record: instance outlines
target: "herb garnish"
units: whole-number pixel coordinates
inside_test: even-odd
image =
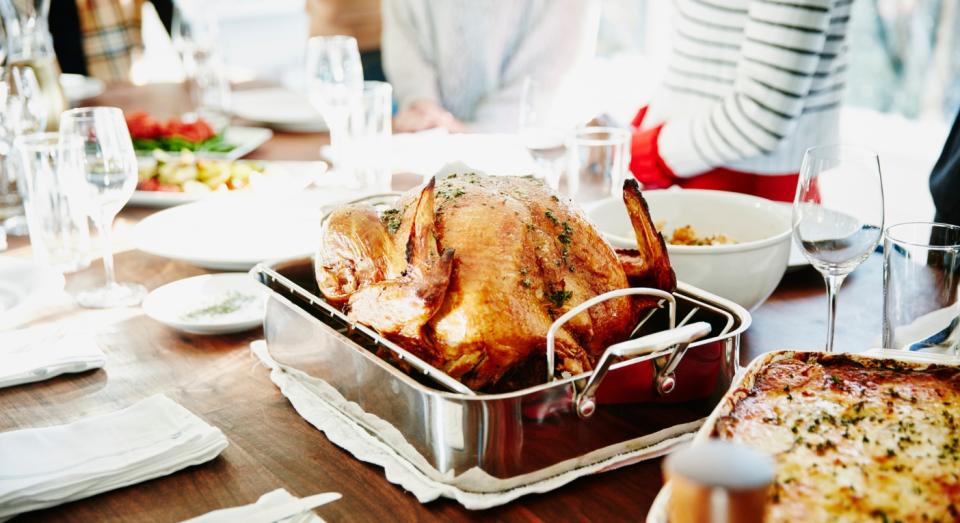
[[[401,217],[399,209],[389,209],[384,211],[381,218],[389,233],[394,235],[401,225]]]
[[[547,218],[556,225],[560,225],[560,221],[559,220],[550,209],[545,212],[546,219]]]
[[[563,290],[556,290],[546,294],[545,296],[555,307],[560,308],[570,299],[572,298],[572,292]]]
[[[256,296],[235,291],[230,291],[217,303],[205,306],[181,315],[181,319],[191,321],[206,317],[230,314],[240,310],[249,303],[255,300]]]
[[[570,244],[572,240],[572,236],[573,230],[565,220],[562,225],[563,231],[557,238],[561,243],[566,244]]]

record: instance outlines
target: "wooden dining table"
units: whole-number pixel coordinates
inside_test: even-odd
[[[266,492],[282,487],[298,497],[329,491],[342,492],[343,498],[320,508],[317,513],[329,521],[445,521],[460,520],[577,521],[642,520],[662,484],[660,458],[579,479],[550,493],[525,496],[505,506],[473,512],[446,498],[425,504],[386,479],[381,468],[359,461],[338,447],[296,413],[249,350],[250,343],[263,337],[261,329],[234,335],[207,336],[183,334],[154,321],[135,308],[127,310],[115,320],[89,324],[108,359],[105,368],[0,390],[0,431],[57,425],[116,410],[159,392],[167,395],[225,433],[230,444],[217,459],[156,479],[18,517],[15,521],[177,521],[222,508],[251,503]],[[823,279],[817,271],[808,266],[789,270],[771,297],[752,313],[752,324],[742,337],[741,362],[745,364],[761,353],[784,348],[813,349],[824,345],[827,311]],[[862,352],[880,339],[882,258],[874,254],[847,279],[840,293],[836,345],[840,351]],[[145,110],[156,116],[178,115],[188,98],[180,84],[157,84],[144,86],[115,85],[85,105],[114,105],[127,111]],[[115,255],[118,279],[138,282],[151,289],[182,278],[211,272],[185,263],[126,248]],[[247,157],[262,160],[317,160],[326,135],[276,133],[272,139]],[[102,284],[102,265],[96,261],[89,268],[66,276],[68,293]],[[125,229],[156,210],[128,206],[119,216],[117,227]],[[81,309],[69,307],[27,326],[67,324]],[[11,238],[8,256],[30,256],[27,239]],[[410,180],[398,175],[394,186],[410,186]]]

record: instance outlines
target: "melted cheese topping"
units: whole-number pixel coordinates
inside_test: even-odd
[[[740,396],[728,414],[717,421],[713,436],[735,440],[773,454],[778,466],[765,521],[872,521],[895,522],[960,521],[960,369],[932,365],[924,369],[910,369],[888,361],[867,367],[849,358],[799,355],[769,364],[758,372],[752,389],[735,392]]]

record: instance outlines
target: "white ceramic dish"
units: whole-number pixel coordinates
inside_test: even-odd
[[[159,211],[138,223],[133,234],[139,249],[150,254],[178,260],[211,269],[240,271],[249,269],[261,261],[311,255],[316,248],[320,237],[320,224],[323,213],[329,209],[329,205],[356,198],[358,193],[326,186],[321,190],[307,190],[295,195],[281,196],[246,193],[233,193]]]
[[[879,349],[874,348],[858,354],[862,356],[887,359],[893,359],[913,363],[931,363],[951,365],[960,364],[958,358],[946,355],[926,353],[910,352],[901,350]],[[709,438],[721,410],[727,403],[731,392],[741,386],[746,375],[759,366],[767,354],[760,354],[745,367],[741,368],[726,394],[695,435],[693,443]],[[658,493],[653,502],[647,514],[646,523],[669,523],[668,516],[668,507],[670,492],[670,483],[666,482]]]
[[[327,127],[322,117],[313,107],[304,95],[288,89],[276,87],[270,88],[242,90],[234,92],[232,96],[232,109],[234,115],[245,120],[286,132],[299,132],[306,133],[327,131]]]
[[[263,288],[248,273],[223,273],[225,274],[202,275],[179,280],[160,287],[151,292],[143,302],[144,312],[153,319],[177,330],[194,334],[222,334],[242,332],[262,325],[267,295]]]
[[[273,133],[270,129],[259,127],[229,126],[225,133],[224,141],[234,146],[232,150],[225,152],[208,152],[200,151],[193,153],[198,157],[204,158],[233,160],[238,159],[252,152],[272,138]],[[151,152],[138,152],[138,156],[145,158],[151,158]]]
[[[328,165],[322,161],[258,161],[265,169],[264,176],[251,181],[250,186],[239,191],[243,192],[291,193],[299,191],[322,178],[327,171]],[[170,192],[158,191],[141,191],[137,190],[131,198],[128,204],[146,207],[163,208],[190,203],[222,195],[222,192],[198,193]]]
[[[85,100],[102,94],[105,90],[105,84],[102,80],[92,77],[76,74],[65,73],[60,75],[59,80],[64,96],[72,107]]]
[[[791,213],[777,202],[738,193],[703,190],[655,190],[643,192],[654,222],[664,222],[663,230],[669,235],[676,228],[690,224],[700,236],[724,234],[735,240],[736,244],[708,246],[667,245],[669,256],[679,279],[709,292],[731,300],[748,309],[754,309],[764,302],[775,289],[786,269],[791,250]],[[608,199],[591,206],[588,215],[608,241],[618,248],[635,248],[636,244],[625,207],[621,199]]]
[[[61,273],[50,267],[36,263],[32,260],[0,256],[0,329],[13,328],[21,323],[46,300],[51,298],[64,289],[64,279]]]

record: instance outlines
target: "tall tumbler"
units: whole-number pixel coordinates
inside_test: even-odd
[[[936,223],[903,223],[888,227],[884,236],[884,291],[883,344],[885,348],[930,352],[956,355],[960,344],[960,227]]]
[[[390,191],[392,176],[391,148],[392,132],[392,86],[386,82],[368,81],[363,84],[362,93],[358,94],[352,103],[346,127],[348,139],[344,148],[347,152],[341,160],[343,166],[353,173],[355,185],[365,193],[378,193]]]
[[[61,137],[56,133],[38,133],[19,136],[14,142],[13,162],[18,173],[18,182],[21,186],[31,245],[35,259],[65,272],[71,272],[90,266],[90,242],[85,200],[83,146],[79,137]]]
[[[567,175],[560,181],[560,192],[578,203],[583,204],[621,195],[623,182],[630,164],[630,135],[629,130],[609,127],[586,127],[579,129],[567,142]]]

